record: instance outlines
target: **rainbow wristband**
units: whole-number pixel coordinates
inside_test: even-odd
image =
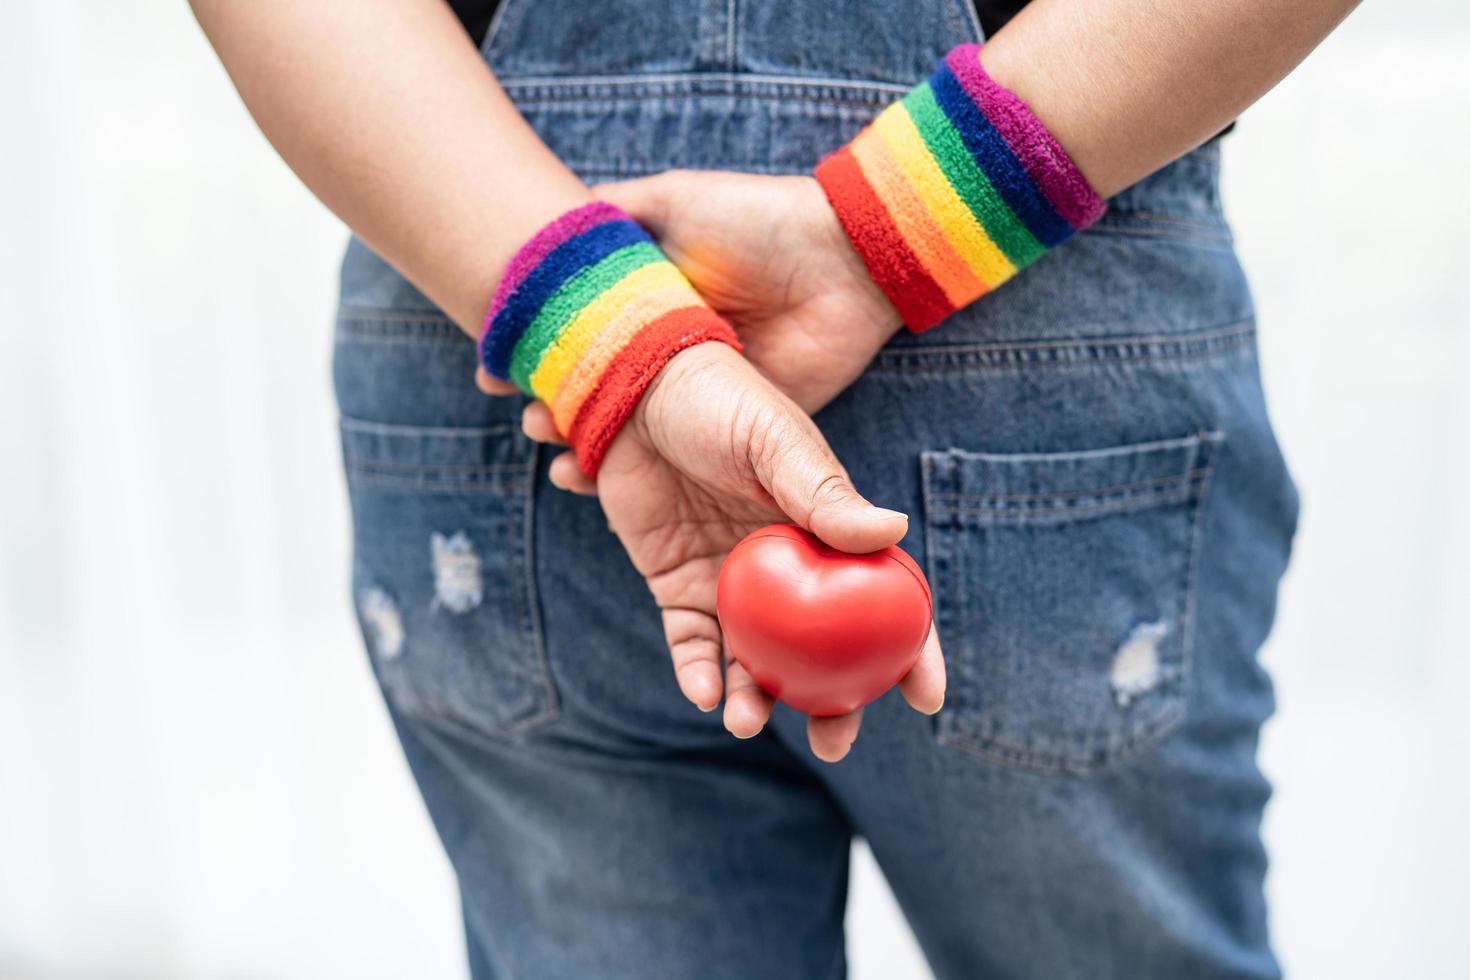
[[[740,349],[734,330],[704,302],[684,277],[640,226],[615,206],[598,202],[569,211],[537,232],[513,257],[492,299],[479,344],[480,361],[489,373],[550,406],[557,429],[575,450],[582,470],[594,477],[609,445],[632,413],[652,379],[675,353],[706,340],[718,340]]]
[[[814,170],[850,241],[911,330],[924,331],[1012,276],[1049,249],[1098,219],[1106,206],[1048,131],[1019,98],[990,78],[981,65],[977,43],[953,48],[926,82],[886,109],[849,144],[824,158]]]

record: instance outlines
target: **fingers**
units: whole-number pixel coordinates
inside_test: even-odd
[[[727,658],[725,682],[726,698],[723,718],[726,729],[737,738],[748,739],[760,733],[769,720],[774,704],[773,699],[760,688],[744,668],[732,658]]]
[[[552,484],[562,490],[586,496],[597,496],[596,482],[585,474],[576,460],[575,452],[569,450],[558,455],[552,462],[549,468],[549,479]]]
[[[845,715],[829,717],[812,717],[808,719],[808,739],[813,753],[822,761],[834,763],[845,757],[856,739],[862,719],[863,709],[858,709]]]
[[[936,628],[932,624],[928,636],[917,660],[909,672],[899,683],[900,690],[906,700],[915,710],[928,715],[936,714],[943,706],[946,687],[946,670]]]
[[[866,553],[898,543],[907,531],[907,515],[874,506],[856,491],[844,470],[813,423],[803,417],[774,428],[763,442],[762,458],[754,461],[758,477],[784,513],[835,549],[853,553]]]
[[[567,451],[555,456],[549,468],[549,478],[552,484],[560,489],[586,496],[597,496],[596,482],[584,473],[577,461],[575,452]],[[565,440],[555,427],[551,410],[542,402],[536,401],[527,405],[523,412],[522,428],[525,435],[535,441],[553,445],[566,445]]]
[[[754,680],[738,661],[727,657],[725,681],[725,699],[724,722],[726,729],[737,738],[748,739],[760,733],[769,721],[775,702]],[[825,762],[837,762],[846,756],[856,739],[864,711],[860,708],[845,715],[832,717],[812,717],[808,719],[808,737],[813,753]]]
[[[567,451],[554,458],[549,469],[549,477],[552,484],[560,489],[586,496],[597,496],[596,483],[582,471],[574,452]],[[557,430],[550,410],[542,401],[535,401],[528,404],[523,411],[522,428],[527,437],[538,442],[554,445],[566,445],[565,440]],[[476,375],[476,385],[487,394],[502,394],[497,390],[490,390],[490,386],[507,385],[511,394],[518,390],[507,382],[501,382],[480,368]]]
[[[477,368],[475,376],[475,384],[483,393],[493,396],[505,396],[517,394],[518,390],[513,383],[495,378],[482,366]]]
[[[663,610],[663,623],[674,666],[677,683],[682,693],[702,711],[710,711],[719,705],[723,689],[721,670],[722,645],[717,620],[708,613],[693,609],[675,607]]]
[[[667,222],[668,194],[671,181],[677,179],[674,171],[641,178],[594,185],[591,189],[594,196],[624,210],[655,237],[660,237]]]
[[[522,415],[522,429],[525,435],[534,441],[557,445],[566,445],[566,441],[556,428],[551,410],[540,400],[527,404]]]

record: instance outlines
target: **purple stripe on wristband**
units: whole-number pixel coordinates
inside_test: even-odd
[[[946,62],[969,96],[1021,160],[1029,175],[1056,210],[1073,228],[1079,230],[1093,224],[1106,209],[1106,203],[1092,188],[1063,149],[1021,99],[992,79],[980,64],[978,43],[955,47],[946,57]]]
[[[613,205],[598,201],[573,209],[545,226],[515,254],[508,265],[494,294],[485,319],[486,327],[528,275],[557,247],[586,230],[600,223],[625,218],[625,214]]]

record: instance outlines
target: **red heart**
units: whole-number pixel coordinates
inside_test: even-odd
[[[844,714],[872,701],[898,682],[916,661],[930,630],[933,602],[922,570],[903,550],[892,546],[870,554],[850,555],[828,547],[810,533],[792,525],[771,525],[753,532],[738,543],[725,560],[718,579],[717,613],[732,655],[765,691],[796,709],[817,717]]]

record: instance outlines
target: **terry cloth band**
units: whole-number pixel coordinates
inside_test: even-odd
[[[480,360],[487,371],[550,407],[557,430],[575,450],[582,470],[594,478],[608,446],[634,410],[652,379],[675,353],[706,340],[718,340],[740,349],[734,330],[708,306],[642,228],[616,206],[598,201],[567,212],[537,232],[512,258],[491,302],[479,344]]]
[[[912,331],[924,331],[1012,276],[1044,252],[1100,218],[1106,206],[1060,146],[1022,100],[990,78],[979,61],[979,44],[964,44],[950,51],[928,80],[888,107],[848,145],[822,159],[814,171],[848,236],[874,278]]]

